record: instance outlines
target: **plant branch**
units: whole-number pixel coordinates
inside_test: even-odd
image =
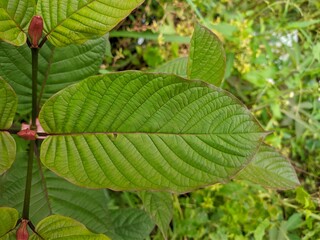
[[[38,57],[39,49],[37,48],[31,48],[32,56],[32,119],[30,129],[32,130],[37,130],[36,121],[38,113],[37,102],[37,87],[38,65]],[[28,160],[27,175],[25,189],[24,201],[22,217],[24,219],[29,219],[30,198],[31,192],[32,175],[35,146],[35,140],[31,140],[29,146],[29,155]]]

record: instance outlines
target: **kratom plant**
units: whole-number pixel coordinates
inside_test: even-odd
[[[141,4],[142,0],[117,1],[109,0],[58,1],[42,0],[2,0],[0,4],[0,77],[0,174],[0,239],[28,239],[29,233],[31,239],[144,239],[157,224],[165,239],[172,216],[172,193],[183,193],[206,186],[226,182],[233,178],[248,180],[274,189],[286,189],[296,187],[299,182],[291,165],[287,159],[262,142],[267,134],[247,108],[234,96],[220,88],[225,69],[225,56],[221,42],[211,31],[197,23],[191,40],[189,57],[177,59],[162,66],[153,72],[128,71],[89,77],[97,72],[106,46],[106,39],[104,35]],[[124,209],[112,210],[108,208],[109,193],[105,189],[136,192],[144,204],[144,210],[134,209]],[[18,123],[25,121],[21,129]]]

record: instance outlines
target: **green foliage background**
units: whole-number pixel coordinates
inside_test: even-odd
[[[273,129],[274,133],[267,138],[267,142],[277,148],[292,160],[302,185],[295,190],[282,192],[264,189],[258,186],[243,182],[235,181],[225,185],[217,185],[175,198],[174,214],[168,239],[320,239],[319,189],[320,181],[319,173],[320,169],[320,46],[319,36],[320,17],[320,4],[317,0],[309,1],[302,0],[290,1],[247,1],[233,0],[215,1],[211,0],[159,1],[148,0],[115,30],[110,33],[111,49],[107,48],[105,61],[101,68],[100,73],[118,70],[133,69],[147,70],[157,68],[166,61],[188,55],[188,44],[195,20],[200,22],[215,32],[223,42],[227,55],[227,69],[222,87],[233,93],[252,110],[267,131]],[[135,195],[128,193],[112,193],[115,208],[126,206],[137,207],[141,206],[141,200]],[[161,233],[156,228],[150,238],[161,239]]]

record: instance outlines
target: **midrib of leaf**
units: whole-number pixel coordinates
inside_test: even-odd
[[[48,65],[46,71],[44,75],[44,80],[43,80],[41,88],[38,99],[38,108],[40,108],[40,107],[42,96],[44,92],[48,77],[49,77],[49,75],[51,68],[51,64],[52,66],[55,50],[57,48],[53,47],[53,50],[52,48],[50,56],[48,60],[46,59],[48,63]]]

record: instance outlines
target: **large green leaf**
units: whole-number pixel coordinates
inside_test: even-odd
[[[227,180],[234,175],[252,159],[265,135],[263,130],[244,105],[229,93],[200,81],[189,81],[173,75],[155,74],[135,72],[125,72],[93,77],[69,87],[51,98],[44,106],[40,114],[40,122],[45,131],[50,134],[41,146],[41,160],[47,167],[75,184],[95,188],[109,188],[117,190],[161,190],[179,192],[189,191],[196,188]]]
[[[194,32],[191,41],[187,73],[189,79],[200,79],[207,82],[211,83],[219,87],[223,79],[226,64],[225,53],[222,44],[217,36],[211,31],[200,24],[196,24]]]
[[[154,224],[149,217],[147,213],[141,210],[137,209],[120,209],[116,210],[110,211],[110,217],[108,221],[112,223],[110,224],[113,227],[105,233],[109,236],[114,240],[128,240],[126,239],[135,240],[139,240],[147,238],[154,227]]]
[[[59,215],[53,215],[46,218],[39,222],[36,228],[37,233],[44,239],[48,239],[52,240],[56,239],[63,240],[77,239],[78,240],[106,240],[111,239],[106,236],[101,234],[95,234],[91,232],[82,224],[71,218]],[[42,239],[35,234],[33,234],[30,239],[37,240]]]
[[[27,38],[25,33],[27,25],[28,25],[34,13],[35,7],[35,0],[26,0],[22,1],[18,0],[0,0],[0,39],[12,44],[20,46],[26,43]]]
[[[80,1],[76,0],[60,1],[42,0],[37,3],[37,14],[43,16],[44,20],[44,30],[47,37],[52,44],[59,47],[71,44],[79,44],[85,42],[86,40],[101,36],[108,32],[114,27],[123,19],[135,8],[141,4],[144,0],[129,0],[125,1],[109,0],[84,0]]]
[[[89,41],[82,45],[70,45],[64,48],[56,48],[47,42],[39,52],[39,67],[40,71],[38,75],[38,97],[42,103],[55,93],[72,83],[77,82],[97,72],[102,61],[102,56],[105,50],[105,37]],[[0,74],[7,82],[11,84],[17,94],[19,99],[18,110],[20,114],[30,113],[32,100],[31,96],[32,90],[31,69],[31,51],[26,45],[18,48],[0,41]]]
[[[18,212],[16,209],[5,207],[0,207],[0,238],[4,237],[10,230],[14,229],[18,220],[19,216]]]
[[[288,189],[296,187],[300,184],[294,169],[289,161],[283,156],[272,148],[264,144],[260,148],[258,153],[254,156],[253,160],[249,163],[247,167],[236,176],[237,179],[246,180],[253,182],[265,187],[279,189]]]
[[[167,235],[169,227],[169,225],[172,219],[173,215],[173,205],[172,194],[164,192],[150,192],[144,191],[139,193],[139,197],[142,199],[145,210],[147,211],[152,219],[157,225],[162,233],[165,239],[167,239]]]
[[[16,111],[17,103],[17,97],[14,91],[8,83],[6,83],[0,76],[0,129],[7,129],[11,127],[14,116]]]

